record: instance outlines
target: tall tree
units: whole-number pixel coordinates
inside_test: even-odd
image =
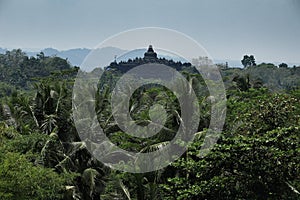
[[[278,65],[280,66],[278,67],[283,68],[287,68],[289,66],[285,63],[282,63]]]
[[[247,56],[249,55],[244,55],[243,59],[241,61],[243,65],[245,68],[248,67],[252,66],[256,66],[256,64],[255,59],[253,55]]]

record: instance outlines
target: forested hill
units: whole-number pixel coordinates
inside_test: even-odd
[[[61,73],[62,76],[75,77],[78,69],[78,67],[74,67],[65,59],[55,56],[47,56],[42,52],[34,56],[29,56],[20,49],[16,49],[11,51],[6,51],[6,53],[0,54],[0,96],[5,96],[10,94],[15,89],[28,89],[32,88],[32,83],[38,79],[47,77],[53,74]],[[295,66],[291,68],[283,64],[277,66],[271,63],[263,63],[253,66],[248,66],[242,69],[240,68],[233,68],[223,65],[218,65],[222,74],[227,89],[235,89],[237,88],[242,91],[248,90],[250,88],[266,87],[272,91],[293,90],[300,87],[300,66]]]
[[[65,59],[59,57],[51,56],[52,57],[46,56],[41,52],[35,57],[31,56],[31,58],[19,49],[16,50],[8,51],[4,54],[0,54],[0,71],[1,93],[9,93],[12,88],[23,89],[29,89],[31,86],[34,80],[45,77],[49,76],[54,73],[61,72],[67,73],[68,71],[74,75],[78,68],[73,66]]]
[[[87,97],[85,92],[73,95],[73,85],[78,68],[73,67],[64,59],[56,57],[48,57],[41,53],[35,57],[29,57],[19,49],[0,55],[0,84],[2,88],[8,89],[15,86],[28,91],[14,90],[13,94],[2,93],[0,100],[0,200],[28,199],[37,200],[43,199],[68,200],[100,200],[123,199],[144,200],[243,199],[272,199],[295,200],[300,198],[300,92],[299,84],[300,67],[289,68],[285,65],[261,64],[257,65],[252,61],[242,69],[219,65],[226,86],[227,102],[221,101],[210,93],[201,76],[187,72],[185,67],[178,69],[192,86],[187,88],[184,83],[180,92],[175,93],[171,90],[158,84],[148,84],[138,89],[128,98],[128,93],[134,86],[130,80],[121,86],[114,97],[114,85],[122,75],[121,66],[128,66],[124,62],[113,68],[107,68],[100,79],[94,99]],[[162,159],[145,160],[143,162],[131,155],[158,152],[165,156],[170,153],[165,151],[172,142],[179,147],[186,145],[186,139],[176,138],[182,126],[185,133],[194,134],[194,139],[187,147],[186,152],[167,166],[159,170],[145,173],[130,173],[107,168],[116,164],[126,169],[130,168],[132,163],[143,163],[148,166],[167,163]],[[150,123],[154,125],[156,135],[144,135],[140,128],[137,132],[137,137],[121,129],[123,125],[129,127],[133,124],[146,127],[146,133],[153,128],[147,127]],[[192,103],[184,104],[191,108],[198,104],[199,110],[198,116],[193,112],[189,113],[191,121],[187,119],[180,100],[190,99],[192,89],[197,97]],[[216,115],[225,116],[222,132],[210,128],[212,123],[222,124]],[[118,148],[107,149],[107,141],[99,134],[98,127],[103,131],[110,142]],[[107,157],[107,166],[95,158],[95,154]],[[121,118],[130,116],[128,123],[118,122],[114,116]],[[113,109],[112,98],[122,97],[121,101]],[[83,132],[77,132],[78,124],[86,126]],[[92,104],[96,116],[91,116],[89,110]],[[91,72],[96,74],[103,69],[98,68]],[[119,148],[130,153],[119,154]],[[188,130],[195,126],[194,133]],[[120,113],[115,112],[115,108],[120,109]],[[82,91],[91,92],[82,87]],[[33,82],[35,87],[31,89]],[[88,111],[83,113],[77,111]]]
[[[245,91],[252,87],[252,88],[256,88],[263,87],[268,88],[270,91],[277,92],[285,90],[288,91],[294,90],[300,87],[300,66],[297,67],[295,66],[291,68],[284,65],[277,66],[271,63],[261,63],[261,64],[244,68],[243,69],[239,68],[225,68],[220,66],[223,79],[228,89],[235,87],[242,91]]]

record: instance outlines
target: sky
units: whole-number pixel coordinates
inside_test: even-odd
[[[213,58],[239,60],[246,54],[253,54],[257,60],[268,62],[281,62],[300,63],[300,0],[109,0],[105,1],[100,0],[0,0],[0,48],[42,49],[50,47],[62,50],[74,48],[93,48],[107,38],[120,32],[130,29],[145,27],[158,27],[172,29],[186,34],[202,45]]]

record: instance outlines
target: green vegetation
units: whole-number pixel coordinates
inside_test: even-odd
[[[52,74],[58,72],[75,76],[78,69],[77,67],[71,67],[67,60],[57,57],[51,57],[45,56],[43,52],[42,52],[35,57],[28,57],[22,50],[18,49],[16,50],[8,51],[4,54],[0,54],[0,82],[1,80],[0,95],[3,97],[11,94],[13,89],[31,89],[35,81],[40,78],[47,77]]]
[[[300,67],[289,68],[283,63],[278,67],[272,64],[247,64],[247,68],[243,69],[220,67],[227,91],[227,114],[224,129],[219,140],[212,150],[203,158],[200,153],[204,137],[208,133],[214,130],[209,130],[211,97],[201,76],[193,73],[189,68],[180,68],[182,74],[191,84],[198,98],[198,103],[201,109],[199,126],[194,140],[182,157],[163,169],[154,172],[134,174],[109,169],[93,157],[87,149],[87,143],[80,140],[74,125],[72,113],[72,89],[77,68],[70,66],[66,60],[55,57],[45,57],[42,52],[35,58],[29,58],[19,49],[0,55],[1,95],[0,124],[0,199],[63,199],[70,200],[131,199],[143,200],[168,199],[300,199]],[[110,101],[112,89],[123,72],[115,70],[106,70],[100,81],[96,98],[96,113],[101,127],[113,143],[124,149],[136,152],[150,152],[164,147],[175,135],[181,120],[179,103],[172,91],[155,84],[150,84],[136,90],[130,99],[130,114],[135,124],[148,125],[151,116],[162,117],[166,119],[163,129],[156,135],[147,139],[132,137],[121,130],[113,119]],[[161,104],[165,109],[167,114],[163,117],[159,109],[149,109],[155,104]]]
[[[247,56],[249,55],[245,55],[241,61],[241,62],[245,68],[253,66],[256,66],[255,59],[253,55]]]

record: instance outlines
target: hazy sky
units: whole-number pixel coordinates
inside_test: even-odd
[[[108,37],[125,30],[135,28],[153,26],[173,29],[184,33],[193,38],[205,47],[212,57],[219,59],[241,59],[244,54],[254,54],[257,60],[269,62],[277,61],[282,62],[293,62],[300,63],[300,0],[118,0],[109,0],[103,1],[93,0],[0,0],[0,48],[44,48],[51,47],[59,49],[82,48],[92,48]]]

